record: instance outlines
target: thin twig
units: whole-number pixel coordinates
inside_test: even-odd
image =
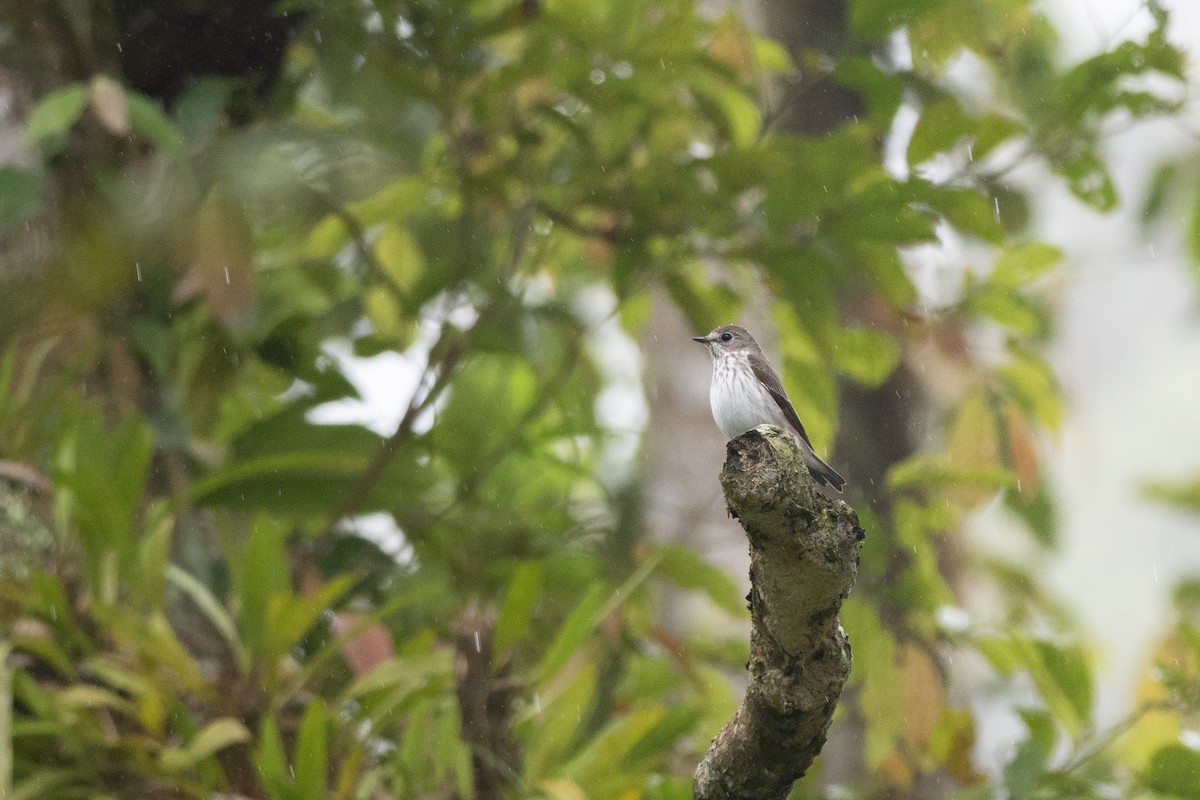
[[[1179,711],[1179,704],[1171,702],[1158,702],[1145,704],[1131,712],[1128,716],[1108,729],[1090,748],[1077,751],[1069,761],[1056,771],[1060,773],[1069,773],[1077,769],[1104,752],[1112,743],[1132,729],[1146,714],[1156,711]]]
[[[535,202],[537,210],[544,216],[556,224],[572,232],[586,237],[599,239],[614,244],[627,243],[636,237],[630,229],[614,225],[598,225],[581,222],[562,211],[539,199]]]
[[[323,192],[312,193],[326,210],[341,221],[350,237],[351,241],[360,257],[366,265],[370,276],[383,278],[386,274],[382,266],[376,258],[367,239],[366,231],[360,222],[350,209],[339,203],[327,193]]]

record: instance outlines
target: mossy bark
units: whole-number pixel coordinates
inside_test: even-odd
[[[721,480],[729,510],[747,532],[751,554],[749,599],[752,620],[748,686],[741,706],[713,741],[695,776],[694,797],[698,800],[782,800],[819,753],[851,665],[850,643],[837,618],[841,604],[854,584],[863,532],[854,511],[844,501],[828,499],[809,475],[793,438],[772,426],[761,426],[729,442]]]

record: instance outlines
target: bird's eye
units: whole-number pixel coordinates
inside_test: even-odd
[[[728,342],[732,340],[733,336],[732,334],[727,332],[720,337],[722,342]]]

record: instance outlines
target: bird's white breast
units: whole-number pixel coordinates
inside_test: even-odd
[[[714,362],[713,378],[710,387],[710,403],[715,421],[726,437],[731,439],[762,424],[772,424],[790,431],[790,426],[775,400],[755,377],[748,363],[739,355],[724,355]]]

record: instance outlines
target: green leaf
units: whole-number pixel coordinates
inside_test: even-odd
[[[267,611],[267,633],[263,647],[265,660],[272,664],[298,643],[353,583],[353,575],[339,575],[330,580],[313,593],[304,596],[276,595],[269,599]]]
[[[1193,274],[1198,284],[1200,284],[1200,184],[1198,184],[1196,193],[1192,200],[1192,206],[1186,233],[1188,249],[1192,259]]]
[[[1042,480],[1034,493],[1030,492],[1028,487],[1018,491],[1010,490],[1005,493],[1006,508],[1015,513],[1025,524],[1036,541],[1049,548],[1057,548],[1060,534],[1060,526],[1055,503],[1055,494],[1047,481]]]
[[[168,504],[164,501],[159,501],[148,510],[147,517],[159,517],[147,524],[148,529],[140,544],[137,564],[141,574],[141,578],[137,585],[141,595],[140,599],[155,608],[165,607],[166,581],[166,569],[171,557],[171,552],[177,521],[176,517],[168,512]]]
[[[417,243],[405,228],[393,225],[386,228],[376,241],[373,248],[376,260],[382,268],[385,275],[395,287],[403,291],[410,290],[423,273],[423,258]]]
[[[1051,431],[1057,430],[1061,422],[1062,405],[1054,372],[1044,360],[1036,354],[1016,344],[1009,343],[1010,360],[997,371],[1008,394],[1035,419]]]
[[[1143,492],[1147,497],[1164,502],[1186,511],[1200,513],[1200,475],[1190,479],[1176,482],[1151,482],[1143,486]]]
[[[167,581],[191,600],[218,633],[225,639],[237,661],[243,668],[248,662],[245,650],[239,637],[235,623],[223,605],[209,589],[195,577],[177,565],[171,563],[167,568]]]
[[[917,302],[917,291],[907,273],[895,247],[884,244],[862,242],[855,247],[855,251],[864,270],[869,276],[873,287],[894,310],[906,311]]]
[[[844,602],[840,617],[854,647],[854,665],[848,685],[858,687],[861,693],[861,705],[866,727],[863,753],[868,769],[876,769],[892,751],[904,733],[904,711],[901,696],[897,688],[902,685],[902,675],[897,662],[896,642],[871,607],[852,596]]]
[[[1049,329],[1049,320],[1045,312],[1029,298],[1013,289],[992,284],[985,284],[971,291],[964,306],[972,313],[986,316],[1025,337],[1038,337],[1044,335]]]
[[[5,800],[43,800],[69,796],[65,790],[72,784],[88,785],[88,776],[81,769],[67,768],[58,769],[50,768],[40,768],[14,786],[12,791]]]
[[[793,71],[795,66],[790,55],[785,47],[778,41],[772,38],[763,36],[753,36],[752,41],[755,63],[763,73],[784,75]]]
[[[45,180],[42,173],[30,170],[21,169],[8,165],[0,166],[0,232],[13,229],[34,215],[40,207]]]
[[[946,0],[853,0],[849,12],[850,29],[860,38],[866,41],[872,41],[880,39],[897,29],[913,23],[927,13],[943,4]]]
[[[889,130],[892,122],[903,98],[903,80],[896,72],[882,70],[869,56],[850,56],[838,59],[834,73],[839,83],[857,90],[864,98],[871,121],[879,130]]]
[[[544,683],[554,676],[577,650],[584,644],[595,628],[599,611],[608,595],[608,588],[602,584],[596,584],[591,587],[563,622],[542,660],[538,671],[540,683]]]
[[[392,182],[370,196],[349,204],[348,209],[363,228],[368,228],[381,223],[394,221],[402,218],[407,214],[422,207],[430,189],[428,182],[420,177],[406,176]]]
[[[135,716],[135,709],[132,703],[126,698],[113,691],[97,686],[86,684],[75,684],[62,690],[55,695],[55,701],[62,709],[103,708],[110,709],[130,717]]]
[[[328,750],[328,734],[329,716],[322,699],[317,698],[310,702],[301,721],[296,747],[295,769],[297,793],[298,800],[325,800],[327,796]]]
[[[958,142],[967,136],[973,127],[973,122],[964,112],[957,99],[951,96],[947,96],[922,108],[920,116],[909,141],[907,156],[910,165],[917,165],[940,153],[950,150]]]
[[[383,285],[375,285],[368,288],[363,299],[364,310],[374,335],[380,340],[389,344],[391,349],[400,350],[410,343],[414,330],[414,320],[406,321],[402,307],[394,291]]]
[[[289,789],[291,782],[289,778],[288,765],[280,733],[273,717],[269,715],[265,715],[260,726],[257,749],[255,755],[255,762],[265,788],[271,800],[288,800],[291,795]]]
[[[959,469],[938,456],[927,454],[917,454],[894,466],[888,472],[888,486],[895,490],[913,487],[936,488],[941,487],[980,488],[1002,489],[1016,486],[1016,477],[1010,470],[998,465],[969,469]]]
[[[1019,745],[1014,759],[1004,769],[1004,782],[1008,792],[1009,800],[1024,800],[1032,796],[1040,778],[1044,772],[1056,738],[1053,720],[1046,714],[1037,711],[1023,710],[1021,714],[1030,732],[1029,737]]]
[[[251,738],[250,733],[241,722],[233,718],[225,717],[210,722],[183,748],[166,748],[160,758],[163,768],[169,772],[177,773],[192,767],[221,750],[232,745],[246,742]]]
[[[706,332],[736,317],[742,300],[733,289],[723,283],[707,280],[702,271],[688,269],[665,276],[663,283],[678,308],[685,314],[692,329],[701,332]]]
[[[1065,160],[1051,163],[1054,169],[1066,179],[1070,190],[1077,197],[1098,211],[1108,212],[1117,206],[1118,198],[1116,188],[1107,167],[1093,150],[1084,150]]]
[[[328,516],[340,509],[348,484],[358,477],[379,451],[382,441],[379,435],[359,425],[322,425],[309,422],[306,418],[312,401],[293,403],[277,413],[250,426],[234,440],[232,457],[227,464],[211,471],[190,488],[192,500],[206,505],[272,512],[289,517],[313,515]],[[403,461],[413,456],[402,452],[395,460]]]
[[[974,140],[971,154],[974,159],[983,159],[998,146],[1008,140],[1024,133],[1025,129],[1020,123],[998,113],[987,113],[977,121],[974,134]]]
[[[1093,680],[1090,666],[1083,648],[1076,644],[1058,645],[1040,639],[1034,645],[1042,668],[1033,670],[1033,676],[1051,710],[1069,732],[1076,734],[1091,722],[1093,697]]]
[[[716,605],[737,618],[745,618],[748,614],[745,600],[740,589],[725,571],[707,562],[693,549],[679,545],[662,545],[654,549],[661,558],[659,572],[668,577],[681,588],[703,591]]]
[[[65,147],[67,133],[83,112],[89,96],[89,89],[85,84],[73,83],[50,92],[40,99],[30,114],[26,126],[26,140],[33,145],[40,146],[44,152],[51,154]]]
[[[190,497],[195,502],[204,505],[305,515],[335,510],[337,497],[344,497],[346,482],[361,473],[369,462],[365,456],[316,450],[316,451],[283,453],[246,460],[211,472],[192,486]]]
[[[554,767],[577,741],[577,732],[583,725],[582,709],[592,707],[597,689],[597,663],[584,662],[581,667],[557,693],[552,695],[535,691],[531,710],[533,715],[520,725],[524,730],[523,740],[528,745],[527,770],[531,779],[551,775]]]
[[[170,155],[178,155],[184,152],[185,141],[183,136],[170,118],[155,101],[138,92],[126,89],[126,94],[130,126],[136,131],[144,135],[156,145],[159,150]]]
[[[585,786],[593,785],[607,778],[616,777],[619,782],[628,781],[631,771],[630,766],[636,763],[637,759],[628,757],[635,747],[641,743],[664,719],[667,709],[657,705],[652,707],[638,710],[616,717],[597,734],[586,747],[561,769],[561,774]],[[603,795],[609,792],[596,792]]]
[[[519,565],[513,572],[504,600],[499,609],[493,641],[496,652],[505,652],[528,634],[532,614],[541,591],[543,575],[543,563],[536,561],[531,561]]]
[[[355,699],[364,695],[385,690],[400,695],[406,695],[429,684],[431,677],[451,674],[453,666],[447,653],[433,653],[414,656],[391,658],[377,665],[367,673],[356,679],[340,696],[347,700]]]
[[[1041,242],[1026,242],[1004,252],[996,262],[989,279],[992,283],[1011,288],[1024,287],[1053,268],[1062,258],[1062,252],[1057,247]]]
[[[284,542],[288,534],[287,529],[277,521],[261,514],[253,525],[242,559],[242,574],[240,584],[241,600],[239,628],[247,650],[258,657],[266,654],[267,610],[272,597],[289,594],[289,581],[290,565],[284,550]]]
[[[1093,680],[1086,653],[1079,644],[1061,645],[1012,633],[1008,635],[980,639],[976,644],[979,650],[998,672],[1007,676],[1024,669],[1028,672],[1049,712],[1071,735],[1076,736],[1091,722],[1093,695]]]
[[[544,683],[554,676],[591,635],[604,619],[617,610],[628,598],[631,593],[638,588],[661,562],[663,557],[661,553],[653,553],[646,557],[637,570],[610,594],[606,586],[602,584],[594,584],[567,617],[539,666],[539,680]]]
[[[1159,748],[1154,754],[1141,777],[1144,784],[1151,790],[1182,799],[1200,797],[1200,753],[1176,742]]]
[[[1171,592],[1172,605],[1179,614],[1187,618],[1195,618],[1200,616],[1200,577],[1180,580]]]
[[[692,732],[703,716],[703,710],[697,705],[684,705],[669,708],[625,753],[620,766],[623,771],[631,771],[642,761],[670,754],[680,739]]]
[[[68,430],[58,456],[56,476],[60,485],[69,491],[70,507],[76,520],[87,558],[86,568],[93,587],[104,599],[115,599],[117,588],[113,581],[139,581],[136,566],[138,554],[135,527],[147,471],[153,451],[153,431],[147,423],[136,415],[129,416],[113,431],[107,431],[97,414],[87,411],[78,416]]]
[[[865,386],[876,387],[883,383],[899,363],[900,349],[895,339],[888,334],[866,329],[847,328],[840,331],[835,346],[834,361],[840,370]]]
[[[1168,200],[1178,185],[1182,167],[1176,160],[1168,160],[1158,165],[1152,173],[1140,211],[1140,219],[1143,225],[1147,226],[1161,218],[1168,205]],[[1195,216],[1193,216],[1191,231],[1195,231]],[[1193,246],[1197,243],[1194,234],[1190,239]],[[1200,196],[1195,201],[1200,204]],[[1197,250],[1193,249],[1193,255]]]
[[[199,140],[209,137],[218,129],[233,88],[233,81],[227,78],[212,76],[206,76],[194,80],[175,103],[173,113],[175,124],[182,135],[190,139]]]
[[[945,219],[959,231],[975,236],[989,243],[999,244],[1003,241],[1005,232],[996,197],[978,189],[937,187],[920,195],[928,197]]]
[[[761,114],[758,106],[753,97],[740,87],[717,80],[698,81],[695,88],[699,100],[709,100],[726,129],[731,143],[735,146],[745,147],[753,144],[759,132],[761,124]]]
[[[166,689],[150,678],[138,672],[126,668],[111,660],[101,657],[93,657],[86,660],[84,665],[87,673],[97,678],[109,687],[124,693],[132,700],[136,717],[145,728],[157,734],[162,733],[166,715],[166,707],[170,701],[166,694]]]

